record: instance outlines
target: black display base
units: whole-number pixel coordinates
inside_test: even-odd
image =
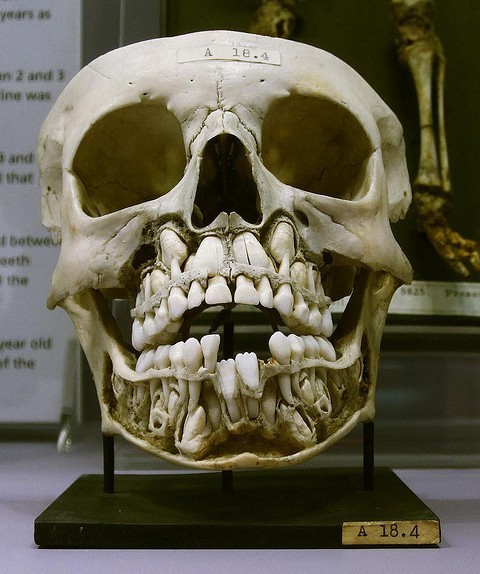
[[[439,530],[437,517],[390,469],[376,469],[375,474],[375,490],[365,490],[362,470],[335,469],[257,471],[237,471],[226,489],[223,473],[200,473],[149,475],[115,475],[115,493],[103,492],[103,475],[83,475],[35,520],[35,541],[40,547],[59,548],[342,548],[342,532],[345,522],[353,522],[363,545],[372,523],[381,528],[380,544],[420,544],[418,524],[435,520]]]

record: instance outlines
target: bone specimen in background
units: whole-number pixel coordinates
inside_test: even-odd
[[[286,38],[291,38],[295,30],[297,22],[297,18],[295,10],[298,5],[298,0],[262,0],[261,5],[255,13],[253,22],[250,27],[250,32],[268,36]]]
[[[427,236],[432,245],[453,271],[466,278],[471,272],[480,270],[480,243],[467,239],[453,229],[449,220],[449,213],[452,207],[452,197],[445,130],[444,99],[445,59],[441,42],[435,31],[433,19],[435,9],[434,0],[392,0],[391,4],[396,28],[396,37],[399,61],[408,67],[412,75],[418,100],[420,131],[420,155],[418,172],[413,185],[413,197],[419,229]]]

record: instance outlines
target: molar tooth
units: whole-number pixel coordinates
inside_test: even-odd
[[[236,381],[236,373],[235,362],[233,358],[229,358],[231,359],[223,360],[217,363],[217,371],[219,375],[223,394],[230,417],[233,423],[238,422],[241,418],[241,412],[235,396],[237,394]]]
[[[156,269],[152,271],[151,276],[151,288],[154,294],[160,291],[163,287],[166,281],[166,275],[161,271],[162,270]]]
[[[224,262],[225,256],[222,242],[219,238],[212,236],[208,236],[203,239],[198,248],[193,265],[194,268],[204,268],[208,269],[209,275],[211,277],[218,275],[220,268]]]
[[[261,277],[261,278],[257,286],[257,290],[259,294],[259,302],[263,307],[268,308],[273,308],[273,293],[270,282],[269,278],[265,275]]]
[[[291,351],[289,342],[287,336],[280,331],[276,331],[269,339],[269,348],[273,358],[281,365],[289,365],[290,363]]]
[[[143,350],[147,342],[147,338],[144,332],[143,325],[144,320],[135,316],[132,326],[132,344],[135,349],[139,351]]]
[[[191,283],[187,298],[187,303],[188,309],[199,307],[203,302],[205,298],[205,290],[202,286],[199,281],[195,280]]]
[[[205,295],[205,299],[206,303],[210,305],[214,305],[228,303],[232,303],[232,296],[227,284],[226,279],[222,276],[215,276],[209,280],[207,289]]]
[[[170,345],[161,345],[155,350],[154,363],[155,368],[159,370],[168,368],[170,365],[169,353],[170,351]]]
[[[245,386],[254,391],[259,388],[259,373],[258,362],[256,354],[252,352],[240,353],[236,355],[235,360],[236,368],[241,379]]]
[[[168,310],[170,318],[174,321],[181,318],[184,314],[188,308],[188,304],[187,297],[184,292],[182,288],[177,286],[173,286],[170,290],[168,298]]]
[[[293,229],[291,225],[285,221],[281,221],[276,226],[271,237],[270,244],[270,252],[277,263],[280,264],[284,256],[287,255],[291,260],[295,253],[295,238]]]
[[[239,275],[236,280],[236,287],[234,295],[234,299],[235,303],[241,304],[254,305],[252,306],[258,305],[260,300],[259,295],[254,285],[253,280],[243,275]]]
[[[171,229],[165,228],[160,235],[160,245],[162,257],[162,262],[170,269],[173,260],[176,259],[180,266],[185,260],[189,253],[188,247],[178,234]]]
[[[244,232],[235,237],[232,243],[233,254],[236,262],[247,265],[267,268],[272,268],[272,263],[258,239],[250,232]]]
[[[153,368],[154,364],[154,360],[155,350],[150,348],[149,350],[145,350],[141,353],[139,357],[135,368],[136,372],[142,373],[147,371],[148,369]]]
[[[322,337],[315,337],[321,356],[327,360],[332,362],[336,360],[336,353],[334,348],[332,344],[326,339]]]
[[[203,352],[204,358],[204,366],[206,370],[210,373],[214,373],[216,368],[217,361],[217,357],[220,344],[220,335],[216,334],[211,334],[201,337],[200,344]]]

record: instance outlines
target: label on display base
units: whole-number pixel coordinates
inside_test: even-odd
[[[344,522],[342,525],[342,544],[346,546],[412,546],[435,545],[439,544],[441,539],[440,530],[440,523],[436,520],[402,520],[400,521],[366,521]]]

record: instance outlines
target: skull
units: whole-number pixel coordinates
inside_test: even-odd
[[[39,140],[43,222],[62,243],[47,306],[60,305],[70,314],[94,376],[105,434],[119,434],[144,449],[171,462],[204,469],[228,469],[251,466],[280,466],[304,461],[336,442],[359,422],[372,420],[379,346],[390,298],[398,286],[411,280],[411,268],[393,235],[389,223],[403,216],[411,199],[401,126],[390,110],[360,76],[344,63],[320,49],[287,40],[233,32],[215,31],[147,41],[121,48],[100,57],[80,71],[63,92],[43,125]],[[265,361],[254,351],[221,357],[219,334],[209,333],[198,339],[188,333],[194,317],[215,307],[251,307],[265,312],[274,332],[265,344]],[[133,320],[130,342],[125,342],[111,312],[111,299],[128,299]],[[348,305],[334,330],[330,308],[333,301],[349,296]]]

